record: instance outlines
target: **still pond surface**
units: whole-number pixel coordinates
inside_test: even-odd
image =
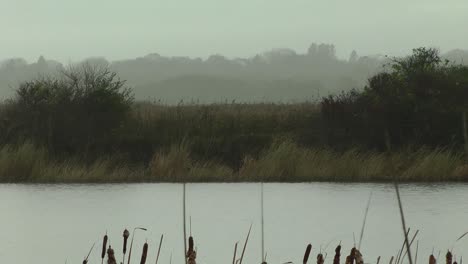
[[[148,263],[155,262],[160,235],[165,234],[159,263],[168,264],[172,254],[172,263],[183,263],[182,202],[182,184],[45,185],[0,185],[0,259],[1,263],[24,264],[81,263],[92,244],[96,242],[96,246],[90,257],[89,264],[100,263],[102,237],[107,231],[110,243],[115,250],[118,262],[122,260],[122,233],[124,228],[131,230],[137,226],[146,227],[148,231],[136,231],[132,263],[139,263],[144,241],[149,243]],[[382,256],[382,263],[386,263],[401,248],[403,239],[400,218],[393,186],[389,184],[352,184],[309,183],[305,184],[264,184],[265,249],[268,263],[301,262],[306,245],[312,243],[313,251],[310,263],[316,263],[315,257],[321,249],[323,253],[328,253],[325,263],[332,262],[335,246],[341,242],[343,249],[342,263],[354,243],[353,233],[357,244],[369,195],[373,192],[361,249],[366,263],[375,263],[378,256]],[[253,224],[251,238],[247,246],[244,264],[258,264],[261,260],[261,227],[260,184],[187,184],[187,223],[191,217],[191,230],[198,251],[197,262],[207,264],[231,263],[234,245],[238,240],[241,248],[250,224]],[[458,260],[462,256],[468,257],[468,236],[457,242],[457,238],[468,230],[468,184],[437,184],[431,185],[409,184],[400,186],[408,226],[413,232],[419,229],[419,244],[418,261],[425,263],[432,251],[442,259],[447,249],[453,250]]]

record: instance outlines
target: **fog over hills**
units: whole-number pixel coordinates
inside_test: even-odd
[[[93,65],[108,66],[132,87],[137,100],[156,101],[172,104],[181,102],[192,102],[203,103],[231,101],[242,102],[292,102],[316,100],[328,94],[363,86],[371,75],[382,69],[389,58],[382,56],[360,56],[354,50],[346,61],[337,57],[334,45],[312,43],[306,52],[299,53],[291,49],[274,49],[249,58],[240,58],[230,59],[218,54],[212,55],[205,59],[178,56],[168,57],[154,53],[138,58],[110,62],[100,57],[89,58],[79,63],[88,63]],[[21,58],[13,58],[5,60],[0,64],[0,97],[4,99],[13,96],[15,87],[21,82],[42,76],[52,75],[69,66],[40,56],[36,62],[30,63]],[[468,64],[468,50],[457,49],[444,53],[443,57],[457,63]]]

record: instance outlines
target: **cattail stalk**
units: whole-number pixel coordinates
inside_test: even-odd
[[[102,259],[101,264],[102,264],[106,254],[107,244],[108,239],[107,232],[103,239],[103,243],[102,247],[101,258]]]
[[[148,245],[147,241],[144,245],[141,258],[140,264],[145,264],[146,262],[148,249]]]
[[[123,233],[123,260],[122,264],[125,264],[125,257],[127,250],[127,243],[129,235],[129,232],[126,228]]]
[[[311,244],[308,244],[307,248],[306,246],[306,249],[303,260],[303,264],[306,264],[307,263],[312,249],[312,245]]]

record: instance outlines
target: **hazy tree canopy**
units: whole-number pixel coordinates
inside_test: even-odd
[[[133,99],[130,89],[125,87],[125,83],[117,78],[116,74],[105,68],[98,68],[82,65],[84,66],[63,71],[59,77],[45,77],[22,83],[16,91],[15,96],[7,102],[4,108],[2,124],[6,128],[1,139],[5,143],[30,140],[37,144],[48,146],[50,150],[66,153],[77,151],[87,152],[90,148],[98,148],[101,143],[111,136],[114,129],[118,128],[130,109]]]
[[[407,57],[393,59],[388,70],[377,74],[370,78],[363,91],[353,91],[325,98],[322,103],[322,110],[335,131],[345,131],[346,136],[363,140],[376,146],[386,144],[388,149],[391,145],[411,144],[439,146],[463,146],[463,114],[468,108],[468,66],[453,64],[441,58],[437,50],[433,49],[419,48],[413,50],[413,54]]]

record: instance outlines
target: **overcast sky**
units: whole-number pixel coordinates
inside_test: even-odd
[[[103,56],[110,60],[136,57],[156,52],[162,55],[182,55],[194,57],[205,57],[210,54],[218,53],[231,57],[248,57],[265,50],[288,47],[303,53],[312,42],[335,44],[339,57],[347,57],[354,48],[361,54],[378,54],[398,55],[407,53],[412,48],[422,46],[439,47],[443,52],[455,48],[468,49],[468,0],[131,0],[0,0],[0,60],[13,57],[24,57],[29,61],[36,60],[40,55],[65,62],[74,61],[93,56]]]

